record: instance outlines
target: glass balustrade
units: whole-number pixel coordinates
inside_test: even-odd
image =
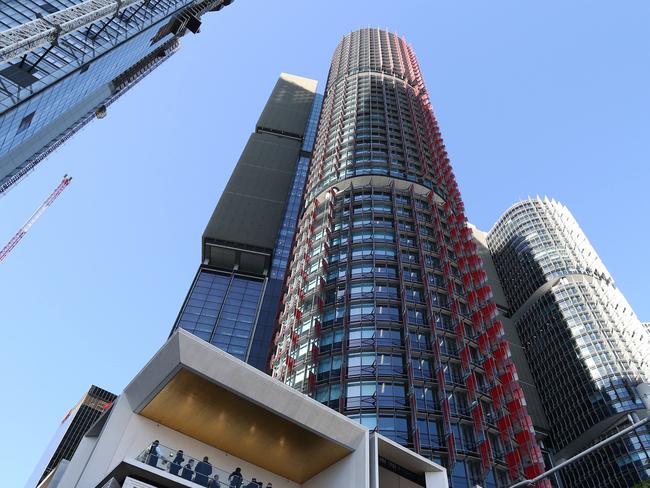
[[[270,488],[271,485],[251,477],[251,480],[245,479],[243,473],[228,472],[213,465],[208,461],[193,457],[182,450],[176,450],[166,446],[159,444],[155,446],[151,445],[140,453],[136,458],[139,461],[153,467],[192,482],[197,485],[213,488]]]

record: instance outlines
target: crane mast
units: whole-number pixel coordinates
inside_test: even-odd
[[[67,186],[71,182],[72,178],[67,175],[64,175],[63,179],[52,193],[31,216],[27,221],[12,238],[4,248],[0,252],[0,263],[10,253],[38,219],[45,211],[56,199]]]

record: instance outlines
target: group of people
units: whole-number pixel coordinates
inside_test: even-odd
[[[213,474],[213,468],[206,455],[201,462],[194,463],[194,459],[189,458],[186,464],[183,450],[178,450],[174,458],[169,464],[168,471],[172,474],[193,482],[197,484],[211,488],[221,488],[224,486],[231,488],[264,488],[263,482],[258,481],[254,478],[244,486],[244,478],[239,466],[228,477],[227,481],[221,481],[217,473]],[[155,440],[148,449],[146,463],[152,466],[158,467],[158,461],[162,458],[158,440]],[[268,482],[265,488],[272,488],[272,483]],[[163,465],[167,463],[164,459]]]

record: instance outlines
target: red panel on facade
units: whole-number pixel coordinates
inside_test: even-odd
[[[440,403],[441,403],[441,407],[443,415],[443,419],[446,426],[448,426],[450,421],[450,414],[449,401],[445,393],[444,399],[443,397]]]
[[[473,372],[471,373],[470,373],[466,380],[466,385],[468,389],[469,397],[471,401],[475,401],[477,398],[477,383],[476,378]]]
[[[464,328],[462,323],[457,323],[454,330],[455,331],[455,335],[456,341],[458,346],[462,346],[464,337]]]
[[[461,359],[462,367],[467,371],[469,370],[470,358],[470,353],[469,348],[470,347],[466,346],[464,348],[460,350],[459,355]]]
[[[478,337],[479,350],[483,355],[487,354],[489,350],[489,339],[487,335],[488,334],[483,334]]]
[[[509,474],[511,480],[514,481],[519,478],[519,469],[521,464],[521,460],[519,454],[515,449],[513,451],[506,453],[505,459],[508,466]]]
[[[443,390],[445,389],[445,378],[443,368],[439,368],[437,372],[437,377],[440,389]]]
[[[483,364],[483,368],[485,369],[487,379],[488,379],[491,384],[494,380],[495,376],[495,361],[493,357],[487,357],[489,358],[485,360]]]
[[[488,439],[486,439],[479,444],[479,450],[481,457],[481,465],[483,472],[488,471],[492,462],[492,452],[491,445]]]
[[[535,434],[527,430],[523,430],[515,434],[515,438],[518,443],[520,444],[524,444],[535,440]]]
[[[447,444],[449,459],[449,466],[451,467],[455,464],[456,458],[456,443],[455,438],[454,438],[452,433],[449,433],[447,437]]]
[[[489,390],[489,394],[492,399],[494,406],[495,410],[500,410],[503,405],[503,390],[501,385],[498,384]]]
[[[475,407],[472,411],[472,415],[475,432],[478,433],[482,431],[483,417],[483,412],[482,407],[480,402],[478,402]]]
[[[499,432],[500,438],[505,445],[507,445],[510,439],[512,426],[511,425],[510,419],[507,415],[497,419],[497,425]]]

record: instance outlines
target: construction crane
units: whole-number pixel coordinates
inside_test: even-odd
[[[0,263],[10,253],[38,219],[45,211],[56,199],[72,180],[73,179],[66,174],[60,183],[52,193],[34,213],[0,252]]]

